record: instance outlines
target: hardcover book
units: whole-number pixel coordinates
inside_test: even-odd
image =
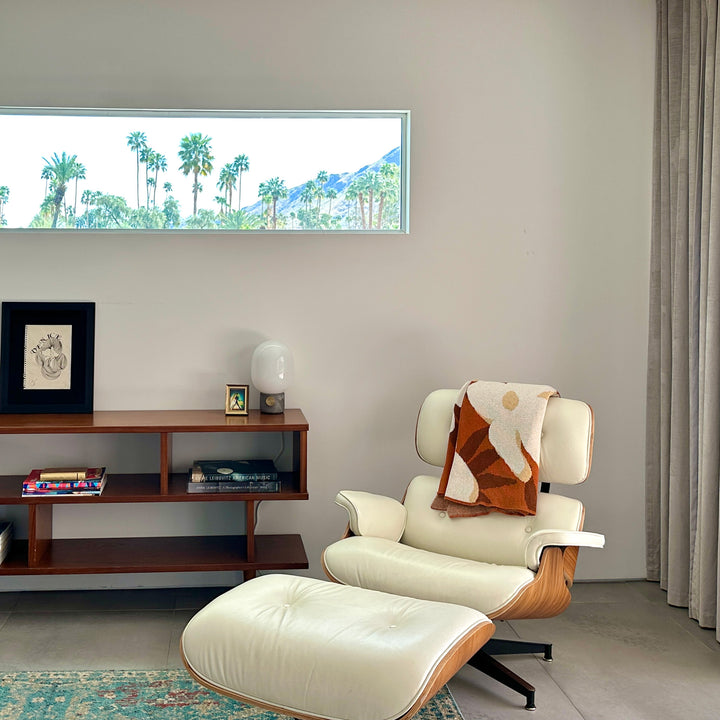
[[[53,481],[48,482],[42,481],[27,481],[23,483],[23,488],[31,488],[45,490],[90,490],[100,488],[103,484],[103,480],[92,480],[90,481],[81,481],[65,482],[61,481],[57,482]]]
[[[251,459],[249,460],[198,460],[194,462],[189,474],[191,482],[201,483],[212,481],[232,481],[236,482],[257,481],[268,481],[277,480],[278,476],[277,468],[271,459]]]
[[[13,531],[13,526],[12,522],[0,522],[0,564],[4,561],[9,551],[12,539]]]
[[[189,481],[187,484],[187,493],[256,493],[279,492],[281,488],[281,482],[278,480],[254,481],[215,481],[195,482]]]
[[[100,496],[104,488],[90,489],[64,490],[47,490],[30,488],[26,490],[23,490],[22,497],[48,497],[71,496]]]
[[[94,468],[88,480],[63,481],[59,480],[43,480],[41,470],[33,469],[23,482],[22,491],[22,496],[34,496],[41,495],[45,496],[66,495],[100,495],[105,487],[107,476],[105,468]],[[97,475],[98,471],[102,474]]]
[[[101,480],[106,468],[93,468],[79,467],[77,468],[44,468],[39,470],[39,479],[45,481],[69,481],[92,480]],[[34,469],[31,474],[36,471]]]

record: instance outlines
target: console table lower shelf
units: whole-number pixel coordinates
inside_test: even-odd
[[[28,575],[208,571],[243,571],[246,580],[254,576],[256,570],[308,569],[308,561],[300,535],[291,534],[253,535],[252,561],[248,559],[247,535],[161,537],[54,539],[45,546],[33,563],[28,556],[28,541],[14,540],[9,554],[0,567],[0,575]]]

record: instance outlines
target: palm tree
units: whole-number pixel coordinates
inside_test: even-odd
[[[149,173],[149,168],[153,161],[155,152],[147,145],[139,150],[139,159],[145,166],[145,176],[146,198],[146,209],[149,209],[150,194]]]
[[[258,185],[258,196],[261,200],[261,217],[265,217],[266,213],[266,209],[265,205],[270,202],[270,196],[267,191],[267,183],[263,182]]]
[[[194,182],[193,185],[193,193],[196,195],[201,192],[203,191],[203,187],[202,183],[198,182]]]
[[[193,216],[197,215],[197,197],[201,187],[198,181],[198,176],[208,176],[213,169],[212,162],[214,158],[211,153],[211,138],[200,133],[193,133],[181,139],[181,148],[178,154],[182,162],[180,168],[185,175],[193,174]]]
[[[167,161],[165,156],[160,153],[153,152],[148,162],[148,167],[150,170],[155,172],[153,187],[153,209],[156,205],[156,194],[158,183],[159,171],[166,172],[167,170]]]
[[[81,197],[81,201],[86,207],[86,227],[90,228],[89,206],[92,201],[93,203],[95,193],[89,190],[85,190]]]
[[[149,202],[150,190],[152,189],[153,198],[155,196],[156,188],[156,180],[152,177],[148,177],[146,181],[148,198],[148,204]],[[149,209],[149,207],[145,209]]]
[[[350,201],[351,203],[348,207],[347,222],[348,220],[348,227],[355,229],[357,226],[357,205],[354,201],[358,200],[358,194],[357,187],[352,183],[346,187],[344,195],[346,201]]]
[[[74,173],[75,185],[74,199],[73,214],[76,215],[77,213],[77,205],[78,183],[79,179],[86,179],[86,168],[82,163],[76,162]]]
[[[368,229],[372,229],[373,223],[374,198],[375,194],[381,190],[381,183],[379,173],[371,171],[364,174],[363,179],[363,183],[368,195]]]
[[[305,184],[301,192],[300,197],[301,201],[305,204],[305,210],[309,211],[310,207],[310,204],[315,197],[316,193],[316,187],[314,181],[309,181],[305,183]]]
[[[364,196],[365,187],[363,181],[362,183],[363,178],[355,178],[347,188],[345,194],[348,199],[357,199],[361,215],[362,227],[363,229],[367,229],[367,225],[365,213]]]
[[[226,196],[218,195],[214,197],[214,201],[218,204],[219,208],[219,215],[222,216],[226,213],[228,202]]]
[[[379,202],[376,229],[380,230],[382,227],[382,217],[386,201],[389,200],[393,202],[397,200],[399,196],[399,166],[394,163],[384,163],[381,167],[379,173],[381,181],[381,185],[379,195]]]
[[[227,163],[220,172],[219,180],[216,186],[219,190],[223,191],[226,202],[226,206],[230,209],[232,209],[232,191],[235,185],[236,174],[232,163]]]
[[[67,185],[75,176],[78,164],[76,155],[68,156],[64,151],[60,157],[55,152],[51,159],[42,158],[46,165],[44,169],[50,174],[50,188],[53,192],[52,197],[53,212],[52,227],[57,227],[57,222],[61,207],[64,202],[67,189]]]
[[[136,152],[137,176],[137,207],[140,208],[139,181],[140,153],[141,149],[147,146],[147,138],[144,132],[138,131],[130,133],[127,137],[127,144],[132,151]]]
[[[337,198],[338,193],[335,189],[331,188],[326,191],[325,194],[329,201],[328,211],[328,215],[332,215],[332,201]]]
[[[4,205],[8,202],[10,191],[8,186],[0,186],[0,226],[6,225],[6,220],[4,216]]]
[[[249,170],[249,158],[244,154],[239,154],[233,161],[232,166],[237,178],[238,196],[238,210],[242,208],[241,201],[241,179],[242,173]]]
[[[317,212],[318,224],[320,220],[320,212],[321,202],[325,195],[324,190],[324,185],[328,180],[328,175],[327,171],[319,171],[315,179],[316,187],[317,208]]]
[[[279,199],[288,197],[288,190],[285,184],[285,181],[280,179],[278,176],[269,180],[265,184],[265,191],[272,200],[272,229],[277,229],[277,202]]]

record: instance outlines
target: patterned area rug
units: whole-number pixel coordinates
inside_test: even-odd
[[[152,670],[148,671],[97,671],[77,672],[57,671],[8,673],[0,676],[0,720],[131,720],[141,718],[155,720],[286,720],[283,716],[226,698],[210,691],[195,683],[184,670]],[[415,716],[415,720],[462,720],[462,716],[449,691],[445,688]]]

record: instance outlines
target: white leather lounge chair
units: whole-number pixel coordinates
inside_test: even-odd
[[[350,514],[346,535],[323,552],[323,566],[329,578],[335,582],[422,599],[444,601],[475,608],[494,620],[544,618],[561,614],[571,601],[570,595],[579,547],[603,547],[604,536],[583,531],[584,507],[580,501],[549,492],[549,483],[572,485],[583,483],[590,471],[593,443],[593,415],[590,407],[583,402],[551,396],[543,422],[539,468],[540,491],[535,516],[511,516],[495,512],[480,517],[452,518],[430,507],[440,483],[436,475],[419,475],[409,483],[403,501],[360,491],[341,491],[335,500]],[[420,409],[416,430],[416,449],[422,460],[441,469],[445,462],[450,424],[457,390],[437,390],[428,396]],[[552,660],[552,644],[491,639],[468,663],[525,696],[527,709],[534,709],[534,687],[499,663],[492,655],[528,653],[543,653],[546,660]]]

